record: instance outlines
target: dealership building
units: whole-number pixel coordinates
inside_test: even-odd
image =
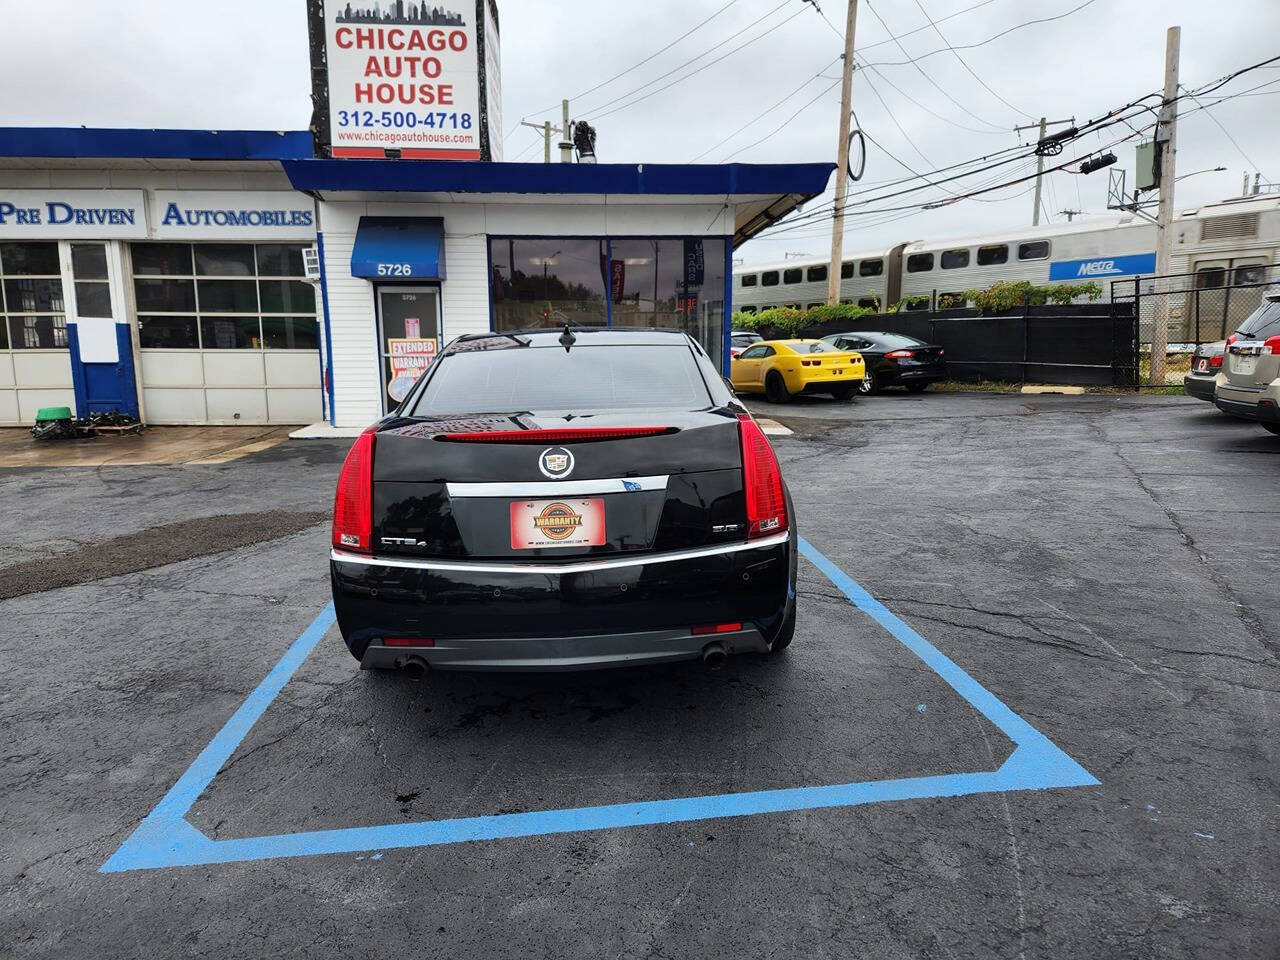
[[[830,164],[768,165],[533,164],[474,161],[316,157],[311,132],[6,128],[0,139],[0,425],[30,424],[41,406],[72,405],[79,416],[110,409],[135,414],[149,424],[326,424],[360,428],[387,412],[391,378],[418,372],[438,348],[459,335],[565,324],[685,329],[726,366],[733,248],[824,190],[833,168]]]

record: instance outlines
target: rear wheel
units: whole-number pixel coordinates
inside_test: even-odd
[[[929,383],[925,382],[906,383],[906,390],[911,393],[922,393],[928,388]]]
[[[872,369],[867,367],[864,374],[864,378],[858,388],[859,392],[864,395],[870,395],[875,393],[879,390],[879,385]]]
[[[858,389],[856,386],[845,386],[831,391],[831,396],[838,402],[847,402],[853,399]]]
[[[1280,424],[1270,423],[1263,423],[1262,426],[1271,433],[1276,435],[1280,435]]]
[[[782,375],[772,370],[766,377],[765,386],[765,395],[767,400],[772,403],[783,403],[788,401],[791,397]]]

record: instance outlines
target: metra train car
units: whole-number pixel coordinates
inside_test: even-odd
[[[1133,214],[937,241],[916,241],[850,255],[842,263],[840,294],[842,302],[885,307],[908,298],[916,309],[962,305],[960,292],[1006,280],[1027,280],[1035,283],[1096,281],[1109,296],[1111,281],[1155,273],[1156,226]],[[1280,263],[1280,196],[1265,195],[1243,197],[1181,211],[1175,216],[1172,273],[1195,273],[1195,287],[1209,289],[1244,283],[1259,283],[1271,275],[1266,268]],[[733,307],[748,312],[779,306],[806,308],[826,302],[828,264],[823,260],[793,260],[781,264],[734,269]]]

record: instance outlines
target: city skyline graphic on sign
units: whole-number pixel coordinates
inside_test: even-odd
[[[413,0],[388,0],[385,9],[379,0],[375,0],[372,6],[364,7],[354,6],[348,2],[338,14],[335,22],[349,24],[380,24],[446,26],[465,26],[462,15],[443,7]]]

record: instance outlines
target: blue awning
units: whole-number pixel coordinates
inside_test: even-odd
[[[445,280],[443,219],[436,217],[385,217],[363,216],[359,222],[351,260],[351,273],[355,278]]]

